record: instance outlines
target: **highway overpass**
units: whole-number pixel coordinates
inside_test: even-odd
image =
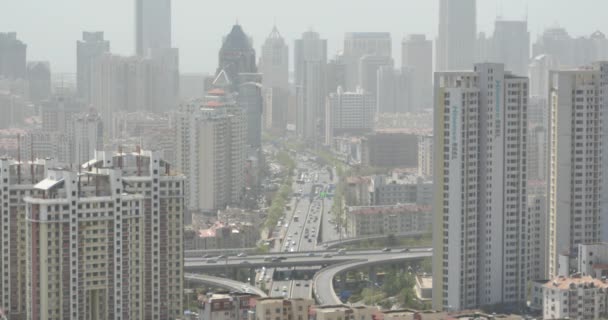
[[[198,283],[211,286],[224,288],[234,292],[251,293],[256,294],[262,297],[267,297],[266,293],[260,289],[254,286],[248,284],[233,280],[224,278],[216,277],[206,275],[190,274],[184,274],[184,281],[192,283]]]

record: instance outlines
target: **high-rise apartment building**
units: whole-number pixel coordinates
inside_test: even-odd
[[[487,305],[525,303],[528,280],[528,205],[526,197],[527,178],[526,173],[528,79],[505,72],[502,64],[483,63],[475,65],[475,70],[468,72],[439,72],[435,77],[434,173],[435,201],[433,276],[433,304],[436,309],[462,310]]]
[[[0,33],[0,77],[11,79],[26,79],[26,59],[27,45],[18,39],[16,32],[10,32],[8,33]]]
[[[602,202],[606,199],[602,190],[607,184],[602,178],[606,160],[602,155],[606,147],[602,140],[606,114],[603,110],[606,105],[606,88],[608,88],[608,63],[598,63],[592,68],[562,71],[552,71],[550,76],[548,145],[549,153],[549,175],[547,179],[547,208],[549,212],[549,264],[550,277],[557,274],[557,255],[564,252],[575,254],[578,244],[589,244],[602,240],[608,223],[603,217]]]
[[[354,91],[358,86],[362,85],[361,80],[361,76],[359,71],[360,59],[365,56],[392,57],[392,39],[390,33],[384,32],[350,32],[345,34],[343,55],[346,63],[346,90]]]
[[[34,194],[25,198],[26,207],[24,224],[26,243],[26,306],[28,319],[168,319],[181,317],[183,310],[183,246],[184,176],[175,174],[170,167],[157,153],[142,151],[134,153],[96,153],[96,158],[84,164],[80,172],[58,169],[48,170],[46,178],[34,186]]]
[[[55,162],[51,160],[20,161],[4,158],[0,158],[0,213],[2,217],[0,224],[1,228],[0,236],[2,240],[0,244],[0,263],[2,272],[0,274],[0,307],[10,319],[26,319],[26,302],[27,298],[26,277],[26,233],[25,204],[24,197],[36,195],[37,191],[33,189],[34,185],[43,180],[48,169],[54,166]]]
[[[308,141],[315,141],[322,135],[319,131],[321,127],[318,122],[324,119],[325,109],[325,73],[327,62],[327,40],[321,39],[319,34],[312,31],[308,31],[303,34],[301,38],[295,41],[294,50],[295,83],[296,85],[296,129],[299,136]]]
[[[283,38],[275,26],[262,47],[262,53],[259,64],[259,69],[263,76],[262,84],[264,93],[265,108],[264,108],[266,128],[275,129],[281,131],[285,131],[287,124],[287,108],[289,93],[289,49]]]
[[[207,97],[203,100],[184,106],[178,116],[177,131],[177,157],[180,170],[186,174],[188,179],[187,192],[187,205],[190,210],[208,212],[223,208],[230,204],[239,204],[243,193],[246,141],[246,120],[243,110],[237,104],[232,94],[225,89],[218,87],[210,91]],[[219,76],[224,76],[223,71]]]
[[[95,151],[101,151],[103,148],[103,125],[102,120],[98,113],[93,110],[87,113],[76,114],[72,117],[70,125],[68,129],[68,134],[70,142],[71,156],[71,164],[78,165],[84,163],[95,156]]]
[[[135,29],[136,53],[139,57],[148,55],[150,50],[163,49],[171,48],[172,31],[171,6],[171,0],[136,0],[135,13],[136,28]]]
[[[91,98],[91,87],[92,65],[95,59],[110,51],[110,42],[104,39],[104,32],[83,32],[82,39],[77,41],[77,87],[79,96],[88,102]]]
[[[439,19],[439,32],[436,44],[436,71],[465,70],[470,69],[473,64],[475,55],[476,23],[476,0],[440,0]]]
[[[341,134],[354,133],[360,134],[372,131],[374,123],[374,117],[376,113],[376,99],[375,95],[359,90],[355,92],[344,92],[342,88],[338,88],[337,92],[330,94],[327,99],[326,122],[326,144],[331,145],[334,137]]]
[[[432,84],[433,62],[433,45],[431,40],[427,40],[424,34],[412,34],[405,38],[402,43],[402,68],[407,68],[411,70],[412,86],[412,99],[413,111],[431,108],[432,104]]]

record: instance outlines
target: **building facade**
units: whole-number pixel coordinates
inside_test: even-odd
[[[361,73],[359,73],[361,60],[364,56],[372,56],[390,58],[392,55],[392,39],[390,33],[386,32],[350,32],[345,34],[344,43],[344,48],[343,57],[346,63],[346,71],[345,75],[346,85],[345,89],[349,91],[355,91],[357,87],[362,85]]]
[[[431,208],[427,206],[420,206],[411,204],[402,204],[382,206],[354,207],[348,207],[346,215],[347,221],[347,232],[350,237],[356,237],[378,235],[395,235],[405,233],[421,233],[430,231]]]
[[[374,126],[374,119],[376,112],[376,99],[375,95],[359,90],[355,92],[344,92],[342,88],[338,88],[337,92],[330,94],[327,99],[325,124],[326,134],[326,144],[331,145],[333,137],[343,134],[359,134],[372,131]]]
[[[262,53],[260,58],[259,67],[260,71],[263,75],[263,79],[262,83],[264,95],[265,106],[264,111],[266,128],[282,131],[286,130],[287,122],[287,109],[289,90],[289,49],[283,38],[275,26],[262,47]]]
[[[441,72],[436,74],[435,82],[434,181],[435,192],[434,211],[433,305],[435,309],[461,310],[502,303],[516,304],[525,302],[527,284],[529,279],[528,260],[528,219],[526,154],[528,79],[506,73],[502,64],[476,64],[473,72]]]
[[[171,10],[171,0],[136,0],[135,13],[135,31],[136,53],[139,56],[147,56],[151,50],[160,49],[166,49],[171,48],[172,27]]]
[[[77,41],[77,89],[79,96],[86,101],[90,101],[91,97],[91,87],[92,65],[94,60],[102,55],[110,52],[110,42],[104,39],[104,32],[83,32],[82,36],[82,40]]]
[[[469,70],[473,65],[475,53],[477,29],[476,22],[476,0],[463,0],[459,1],[447,0],[440,0],[439,17],[439,31],[436,43],[436,71],[465,70]]]
[[[415,112],[424,109],[430,109],[432,105],[432,90],[433,58],[433,45],[432,40],[426,39],[426,36],[421,34],[412,34],[402,40],[402,68],[411,70],[412,92],[412,107],[409,111]]]
[[[586,276],[577,276],[573,277],[559,277],[552,280],[545,284],[543,290],[543,319],[565,319],[588,320],[597,320],[605,318],[608,314],[608,284],[604,281]]]
[[[99,152],[94,159],[84,164],[81,173],[61,169],[49,170],[44,180],[34,186],[35,194],[25,198],[26,262],[26,306],[28,319],[100,319],[108,317],[115,319],[168,319],[181,317],[183,310],[183,244],[184,176],[177,175],[170,170],[170,166],[155,153],[145,152],[115,154]]]
[[[16,32],[10,32],[8,33],[0,33],[0,77],[11,79],[26,79],[26,59],[27,45],[18,39]]]

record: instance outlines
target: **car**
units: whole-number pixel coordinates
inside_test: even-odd
[[[312,239],[310,238],[308,238],[308,242],[311,243],[312,241]]]
[[[323,258],[332,258],[332,255],[328,253],[324,253],[326,254],[323,254]]]
[[[238,254],[237,257],[247,257],[247,253],[243,252],[242,252]]]
[[[287,287],[285,286],[283,286],[282,290],[283,288],[283,292],[286,292],[287,291]]]
[[[307,255],[308,257],[312,257],[316,256],[313,252],[309,252]]]
[[[264,261],[268,262],[266,261],[271,261],[273,258],[269,256],[265,256],[264,259]]]
[[[216,258],[220,259],[225,259],[228,257],[225,255],[221,255]]]
[[[305,287],[309,287],[309,283],[305,283],[304,287],[305,285]]]
[[[406,249],[401,250],[401,252],[410,252],[410,249],[408,248],[404,248]]]
[[[299,286],[297,287],[301,286],[301,283],[297,282],[296,285],[297,286]]]
[[[345,249],[339,249],[338,252],[339,255],[345,255],[347,253]]]
[[[275,287],[274,290],[275,291],[279,291],[279,287]]]
[[[277,257],[274,257],[269,261],[274,262],[278,262],[281,260]]]
[[[217,262],[217,260],[215,259],[209,259],[208,258],[207,263],[212,264],[218,263]]]
[[[383,247],[382,252],[390,252],[391,250],[391,248],[390,248],[386,247],[388,248],[384,248]]]
[[[249,261],[245,260],[240,263],[242,264],[251,264]]]
[[[206,254],[202,256],[202,258],[207,259],[207,258],[211,258],[213,256],[209,254]]]

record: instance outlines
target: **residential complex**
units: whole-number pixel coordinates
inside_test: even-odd
[[[98,152],[95,158],[84,164],[81,172],[62,169],[48,169],[45,178],[33,187],[33,194],[24,198],[27,208],[25,214],[26,306],[27,319],[100,319],[108,316],[114,319],[163,319],[180,317],[183,311],[183,244],[184,176],[174,174],[169,167],[156,153],[144,152],[118,154]]]
[[[437,309],[460,310],[502,303],[516,304],[525,302],[529,276],[528,243],[528,219],[526,154],[528,79],[505,72],[503,64],[476,64],[473,72],[440,72],[435,75],[434,186],[435,190],[433,231],[434,237],[433,273],[434,277],[433,307]]]
[[[543,315],[544,319],[566,319],[589,320],[597,320],[605,318],[608,314],[608,284],[605,280],[595,279],[588,276],[575,276],[573,277],[558,277],[546,283],[543,289]]]
[[[431,208],[427,206],[421,206],[414,204],[396,204],[396,205],[357,207],[347,207],[346,217],[347,219],[347,234],[351,237],[357,237],[375,235],[394,235],[404,233],[424,233],[430,231]]]

